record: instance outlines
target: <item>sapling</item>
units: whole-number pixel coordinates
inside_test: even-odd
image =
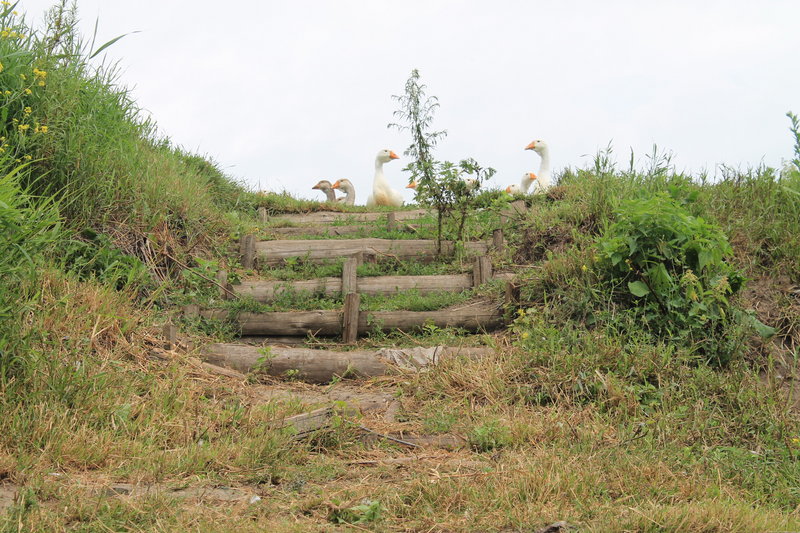
[[[457,240],[462,240],[465,221],[474,207],[475,191],[486,180],[494,174],[494,169],[482,167],[472,158],[461,160],[458,164],[434,159],[432,152],[440,140],[446,136],[447,131],[431,131],[434,112],[439,105],[438,100],[435,96],[427,96],[425,92],[426,86],[420,83],[418,70],[414,69],[406,83],[404,95],[392,95],[400,104],[400,109],[394,112],[394,116],[402,119],[406,124],[390,123],[387,127],[394,127],[401,131],[409,131],[412,136],[412,144],[403,152],[414,159],[403,169],[411,174],[411,182],[416,182],[417,198],[421,203],[429,205],[437,210],[437,253],[441,255],[444,219],[456,213],[460,215],[457,233]],[[469,186],[465,179],[471,180]]]

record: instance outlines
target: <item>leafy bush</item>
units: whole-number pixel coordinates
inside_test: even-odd
[[[720,229],[699,217],[693,216],[673,198],[663,192],[643,199],[630,200],[622,204],[617,213],[617,219],[597,242],[598,268],[601,278],[608,282],[614,300],[630,310],[657,336],[689,346],[721,363],[727,362],[735,348],[735,339],[726,338],[727,327],[731,322],[729,298],[741,289],[744,277],[725,260],[733,254],[726,237]]]

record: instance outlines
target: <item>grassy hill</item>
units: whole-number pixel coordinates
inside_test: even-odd
[[[0,44],[0,229],[0,487],[19,488],[17,501],[0,518],[1,531],[325,531],[341,524],[358,530],[535,530],[562,519],[584,531],[758,531],[799,529],[800,430],[795,385],[800,329],[800,163],[780,175],[771,167],[727,172],[717,181],[681,174],[656,156],[647,171],[615,168],[608,154],[598,154],[592,168],[561,171],[557,188],[528,200],[531,209],[506,231],[512,255],[503,263],[517,272],[522,301],[507,332],[490,338],[501,349],[491,358],[448,361],[430,372],[378,380],[358,386],[390,392],[399,401],[403,423],[431,434],[458,433],[470,443],[467,449],[413,454],[399,445],[368,443],[346,422],[303,442],[276,428],[273,420],[305,410],[299,403],[259,398],[255,383],[221,377],[201,366],[192,348],[165,353],[159,327],[180,304],[216,290],[206,279],[223,267],[240,276],[253,275],[238,267],[235,238],[259,230],[255,207],[266,206],[271,212],[320,209],[320,205],[281,195],[256,195],[230,180],[209,160],[171,145],[116,82],[114,70],[91,68],[71,10],[55,9],[38,34],[4,6]],[[216,503],[197,498],[178,502],[163,490],[137,499],[102,489],[111,482],[170,487],[239,487],[261,495],[260,501]],[[484,196],[487,209],[511,200],[496,191]],[[457,339],[458,332],[436,331],[436,341]],[[467,234],[487,233],[480,216]]]

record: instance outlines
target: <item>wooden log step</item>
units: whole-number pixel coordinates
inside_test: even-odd
[[[207,346],[203,351],[205,361],[211,364],[228,368],[245,373],[255,370],[276,377],[287,377],[287,371],[292,371],[292,378],[311,383],[326,383],[338,376],[353,376],[365,378],[387,375],[397,371],[401,368],[393,362],[393,351],[402,351],[404,349],[336,351],[271,346],[266,349],[250,345],[221,343]],[[487,356],[495,351],[490,347],[435,347],[423,350],[435,352],[430,365],[434,365],[443,359],[457,357],[477,358]],[[409,358],[413,358],[419,349],[407,349]]]
[[[372,238],[333,240],[284,240],[260,241],[255,243],[255,253],[260,263],[269,265],[280,264],[287,258],[300,257],[314,261],[324,261],[359,254],[392,256],[401,259],[411,259],[436,256],[437,244],[435,240],[421,239],[396,240]],[[485,255],[491,246],[484,242],[469,242],[464,244],[466,250],[473,255]],[[454,244],[446,240],[442,245],[442,253],[447,254],[452,253]]]
[[[296,224],[317,224],[351,220],[355,222],[372,222],[388,215],[389,211],[379,212],[348,212],[326,211],[317,211],[319,212],[305,213],[277,214],[270,217],[270,221],[284,221]],[[425,209],[417,209],[413,210],[394,211],[396,221],[400,221],[416,219],[424,216],[430,212]]]
[[[503,322],[503,310],[491,302],[477,301],[456,307],[447,308],[434,311],[363,311],[359,313],[357,331],[359,335],[378,328],[384,331],[398,329],[408,331],[430,324],[440,327],[454,327],[463,328],[471,331],[492,330],[501,326]],[[259,313],[243,312],[238,313],[222,309],[208,309],[200,311],[200,315],[206,318],[221,320],[232,319],[239,323],[242,335],[287,336],[305,336],[309,334],[328,336],[339,335],[342,331],[342,312],[338,310],[325,310]]]
[[[472,288],[474,283],[474,274],[470,273],[462,274],[419,276],[385,276],[363,277],[357,278],[356,289],[358,293],[369,295],[392,294],[412,290],[416,290],[423,294],[442,291],[453,292],[458,292]],[[232,286],[234,293],[241,297],[250,297],[259,302],[269,302],[284,291],[299,292],[307,292],[317,294],[334,295],[342,293],[342,277],[328,277],[311,280],[289,281],[244,281],[240,284]],[[514,273],[496,273],[491,277],[507,280],[513,279]]]
[[[326,236],[330,237],[362,233],[366,231],[371,231],[373,227],[366,227],[362,224],[358,225],[326,226],[303,226],[283,227],[265,228],[265,232],[285,238],[289,237],[308,236]],[[402,224],[397,228],[407,232],[414,232],[419,230],[422,225],[416,224]]]

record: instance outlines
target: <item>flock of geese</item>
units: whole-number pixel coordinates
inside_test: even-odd
[[[532,150],[540,156],[541,160],[538,174],[528,172],[524,174],[519,184],[513,184],[506,187],[505,191],[510,194],[544,193],[551,185],[550,163],[548,146],[543,140],[535,140],[526,146],[525,150]],[[375,171],[372,194],[367,199],[366,206],[402,206],[403,200],[401,192],[391,187],[383,172],[383,164],[399,158],[392,150],[384,149],[378,152],[375,161]],[[332,184],[327,180],[320,180],[312,189],[322,191],[326,196],[326,201],[334,203],[341,203],[345,205],[354,205],[356,196],[355,187],[348,179],[340,179]],[[472,191],[479,185],[474,178],[464,178],[467,190]],[[417,183],[412,181],[406,188],[416,189]],[[345,195],[337,197],[335,190],[341,191]]]

